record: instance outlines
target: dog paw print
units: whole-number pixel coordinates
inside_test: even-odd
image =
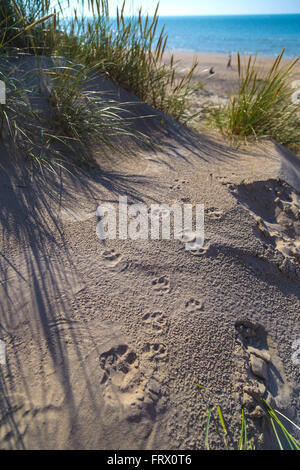
[[[190,298],[185,304],[185,308],[188,313],[197,313],[203,311],[204,307],[204,303],[203,302],[193,298]]]
[[[162,276],[158,278],[152,280],[152,287],[157,294],[162,295],[169,292],[170,290],[170,282],[169,278],[165,276]]]
[[[113,249],[109,250],[107,250],[102,253],[102,258],[105,266],[112,269],[119,269],[117,270],[122,271],[124,270],[128,267],[128,263],[124,260],[123,255],[117,252]]]
[[[217,208],[212,207],[205,210],[205,212],[206,216],[210,219],[218,220],[222,217],[223,213],[223,211],[219,210],[215,209]]]
[[[167,316],[160,312],[149,312],[144,315],[142,319],[142,325],[149,331],[155,333],[160,333],[163,331],[167,324]]]
[[[103,374],[101,382],[102,384],[108,381],[117,382],[121,385],[121,382],[125,383],[125,376],[133,374],[139,367],[139,362],[137,356],[135,352],[129,349],[127,345],[120,345],[115,348],[112,348],[108,351],[101,354],[99,358],[100,362],[100,366],[103,370]]]
[[[188,182],[189,181],[176,179],[174,180],[174,184],[170,186],[170,189],[175,190],[181,190],[183,186],[187,184]]]
[[[197,243],[191,244],[190,247],[189,251],[192,255],[200,257],[205,255],[208,250],[210,249],[211,245],[208,241],[206,242],[205,242],[203,246]]]
[[[151,360],[161,360],[165,358],[166,358],[167,354],[166,346],[164,344],[157,342],[153,342],[155,343],[146,343],[145,347],[144,347],[143,351],[145,354],[147,359]]]

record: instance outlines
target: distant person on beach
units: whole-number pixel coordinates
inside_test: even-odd
[[[227,65],[227,68],[231,68],[231,63],[232,57],[230,53]]]

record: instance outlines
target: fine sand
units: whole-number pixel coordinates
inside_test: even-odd
[[[177,64],[178,76],[181,77],[188,73],[194,61],[198,61],[198,66],[195,71],[193,83],[195,87],[190,108],[190,114],[193,115],[199,112],[199,109],[204,112],[206,108],[212,105],[223,105],[227,103],[231,94],[236,93],[238,86],[238,64],[237,55],[232,55],[231,60],[231,66],[228,67],[229,56],[221,54],[189,53],[191,52],[175,52],[174,57]],[[259,76],[263,76],[270,68],[274,62],[275,58],[254,57]],[[294,81],[300,80],[300,64],[297,64],[294,69]],[[241,56],[241,63],[244,67],[247,64],[249,57]],[[290,59],[283,59],[281,64],[285,65],[293,61]],[[171,53],[165,53],[165,61],[169,62]],[[299,83],[296,88],[300,88]]]
[[[238,77],[238,62],[236,54],[232,55],[231,60],[231,66],[227,67],[229,59],[229,55],[185,52],[174,52],[174,58],[178,65],[178,70],[180,74],[187,73],[195,60],[199,63],[198,67],[196,71],[196,76],[209,91],[213,91],[222,96],[226,96],[235,91]],[[258,72],[263,74],[267,69],[268,71],[274,62],[275,58],[267,57],[254,57]],[[295,79],[300,79],[300,63],[295,68]],[[249,56],[241,56],[241,64],[244,65],[248,62]],[[293,61],[292,59],[287,59],[283,58],[282,62],[284,65]],[[165,60],[168,62],[171,53],[165,53]],[[209,72],[212,67],[215,74],[210,74]]]
[[[0,365],[0,449],[203,449],[208,407],[220,405],[230,432],[228,440],[233,447],[238,442],[242,406],[246,412],[249,437],[254,437],[257,448],[273,446],[259,401],[263,398],[299,424],[299,371],[293,347],[299,337],[300,279],[300,162],[295,155],[272,141],[236,151],[218,136],[193,132],[135,100],[134,112],[139,116],[154,115],[135,123],[160,146],[153,148],[124,141],[131,154],[127,157],[97,147],[93,148],[94,166],[75,176],[48,177],[48,189],[37,178],[34,184],[25,179],[9,181],[4,171],[0,175],[0,215],[2,230],[0,254],[0,337],[6,344],[6,365]],[[119,195],[128,196],[128,203],[174,203],[205,204],[205,243],[202,249],[190,252],[180,240],[98,240],[96,210],[100,203],[108,202],[117,206]],[[203,66],[215,66],[214,93],[226,95],[234,71],[227,71],[224,56],[203,56]],[[92,86],[121,102],[132,101],[133,97],[101,77]],[[224,447],[222,431],[215,418],[211,423],[210,443],[211,449]],[[13,173],[3,145],[0,152],[0,163]]]

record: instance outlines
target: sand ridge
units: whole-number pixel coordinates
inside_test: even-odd
[[[99,149],[95,149],[96,165],[80,176],[81,182],[67,175],[59,182],[63,205],[60,209],[39,184],[19,188],[10,184],[2,173],[0,213],[3,232],[0,263],[1,277],[0,292],[1,336],[7,347],[7,366],[1,366],[1,397],[0,448],[55,449],[200,449],[204,447],[204,436],[208,405],[219,405],[232,432],[229,438],[232,445],[238,441],[241,406],[246,406],[250,436],[255,437],[257,447],[265,445],[264,417],[256,402],[259,397],[267,398],[296,422],[299,418],[299,367],[292,363],[293,343],[299,336],[299,309],[300,305],[299,262],[293,251],[287,253],[280,245],[288,236],[297,248],[298,224],[298,195],[296,187],[281,181],[282,155],[274,143],[237,151],[215,135],[197,134],[166,118],[165,128],[158,131],[157,120],[149,120],[143,124],[161,145],[155,149],[139,148],[132,158],[104,158]],[[170,204],[182,201],[205,204],[205,246],[196,255],[186,250],[182,240],[98,240],[96,209],[100,203],[109,202],[117,206],[120,194],[128,196],[129,202],[158,203]],[[211,429],[210,448],[223,447],[222,435],[217,427]],[[281,231],[283,212],[293,226]],[[114,93],[115,87],[108,82],[106,87]],[[290,172],[296,180],[297,173],[291,166]],[[269,235],[261,230],[259,224],[269,230]],[[275,233],[268,224],[276,224]]]

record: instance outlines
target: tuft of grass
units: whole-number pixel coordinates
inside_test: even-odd
[[[28,160],[38,145],[38,136],[40,129],[40,122],[39,115],[32,108],[30,98],[33,93],[33,87],[27,85],[15,74],[15,69],[11,69],[10,63],[2,59],[0,70],[0,79],[5,83],[6,91],[6,97],[5,104],[0,104],[0,136],[1,140],[10,144],[10,153],[15,156],[18,154],[23,153]]]
[[[245,416],[244,409],[242,409],[241,414],[241,419],[242,423],[241,424],[241,428],[240,439],[238,445],[238,450],[248,450],[248,449],[252,450],[254,449],[254,445],[253,445],[251,440],[249,441],[248,442],[247,433],[247,426]]]
[[[279,414],[287,421],[291,424],[299,431],[300,429],[299,427],[283,414],[278,411],[273,409],[265,400],[263,400],[265,404],[267,411],[277,442],[281,451],[284,449],[284,445],[281,440],[278,434],[277,430],[280,430],[287,442],[290,450],[300,450],[300,443],[291,435],[277,415]]]
[[[54,46],[54,33],[56,21],[56,10],[50,11],[48,0],[1,0],[0,7],[0,53],[13,51],[16,52],[44,55],[51,52]],[[56,3],[60,6],[60,0]]]
[[[276,59],[268,72],[260,75],[256,66],[256,59],[251,56],[244,67],[241,63],[241,58],[238,53],[238,63],[239,83],[237,93],[231,97],[229,104],[212,110],[211,115],[212,121],[223,134],[233,139],[241,138],[245,140],[251,139],[272,138],[294,151],[299,152],[300,148],[300,105],[292,103],[292,96],[294,91],[291,86],[295,67],[299,60],[299,58],[287,64],[282,63],[284,49]]]
[[[187,117],[187,103],[192,90],[191,82],[197,63],[194,63],[189,72],[181,78],[176,78],[176,66],[173,55],[167,65],[163,60],[168,38],[164,30],[164,26],[158,31],[158,4],[153,17],[144,16],[140,8],[136,16],[128,17],[124,15],[126,0],[121,7],[116,9],[116,18],[111,19],[108,0],[91,0],[91,17],[80,17],[76,16],[69,21],[64,31],[63,39],[58,45],[57,54],[62,55],[67,55],[88,65],[98,64],[97,69],[155,108],[169,114],[178,120],[185,121]]]
[[[283,414],[276,410],[275,410],[264,400],[267,411],[266,415],[268,418],[274,433],[275,438],[280,450],[284,450],[288,446],[289,450],[300,450],[300,444],[291,434],[286,428],[286,427],[279,418],[278,413],[286,420],[299,430],[299,427]],[[237,446],[237,450],[256,450],[253,441],[247,437],[247,425],[244,411],[242,408],[241,417],[241,425],[240,438]],[[217,412],[224,436],[224,444],[225,450],[229,450],[228,442],[227,440],[228,432],[224,420],[220,406],[217,406]],[[209,427],[213,411],[213,407],[209,407],[205,433],[205,449],[210,451],[209,440]],[[280,439],[278,430],[285,438],[285,443]]]
[[[81,156],[83,160],[88,159],[89,151],[89,145],[86,143],[101,144],[117,148],[117,139],[122,136],[137,138],[145,140],[143,135],[131,129],[130,121],[131,117],[124,115],[125,111],[120,104],[112,100],[104,99],[100,92],[96,92],[88,89],[88,84],[94,77],[94,67],[88,68],[79,64],[74,65],[71,61],[66,61],[66,65],[54,67],[46,73],[45,87],[48,93],[53,128],[71,144],[75,144],[80,147]]]
[[[6,104],[0,104],[0,138],[7,148],[9,155],[17,161],[22,158],[30,172],[37,168],[54,172],[59,168],[91,161],[91,155],[90,148],[96,145],[109,146],[124,153],[123,148],[117,144],[118,138],[128,136],[145,141],[144,136],[131,129],[131,118],[124,116],[124,111],[120,105],[110,100],[102,99],[101,94],[87,90],[87,83],[92,77],[92,71],[82,66],[69,63],[64,66],[51,66],[47,72],[38,68],[23,74],[16,68],[11,68],[11,62],[2,58],[0,64],[0,79],[6,84]],[[48,99],[48,107],[40,109],[36,103],[43,99],[35,79],[40,77]]]
[[[278,415],[280,415],[287,422],[295,427],[300,432],[300,428],[297,425],[283,414],[277,410],[274,410],[263,398],[261,405],[265,412],[265,416],[273,431],[275,440],[277,443],[280,450],[283,450],[287,448],[290,450],[300,450],[300,444],[287,429]],[[233,443],[233,448],[237,450],[255,450],[255,446],[253,440],[248,438],[247,429],[247,424],[244,409],[241,409],[241,424],[240,437],[236,447]],[[221,407],[217,404],[216,408],[218,419],[220,423],[223,434],[224,443],[224,447],[226,450],[230,450],[228,442],[228,428],[226,427],[225,420],[222,413]],[[214,409],[214,406],[209,406],[205,429],[205,449],[210,451],[209,438],[210,424]],[[207,388],[197,384],[198,388],[205,389]]]
[[[0,71],[9,91],[7,102],[0,108],[0,131],[2,139],[12,139],[15,153],[21,154],[38,166],[46,164],[53,169],[54,160],[60,166],[67,148],[76,154],[79,145],[83,161],[89,156],[89,145],[91,138],[101,144],[116,145],[116,136],[133,136],[139,139],[145,137],[133,131],[128,117],[117,103],[105,101],[99,95],[86,90],[85,84],[92,72],[104,74],[152,106],[183,122],[189,120],[188,105],[189,96],[192,91],[191,82],[196,63],[184,77],[177,78],[173,55],[168,65],[164,61],[164,55],[167,45],[167,36],[163,28],[159,31],[158,5],[153,17],[143,16],[141,9],[137,15],[129,18],[124,15],[126,2],[116,10],[116,18],[110,17],[109,0],[0,0]],[[36,56],[63,57],[68,59],[68,66],[54,69],[48,75],[51,91],[49,97],[50,124],[32,105],[29,96],[37,93],[34,87],[24,86],[3,67],[3,59],[25,53]]]
[[[241,428],[240,437],[239,441],[237,445],[237,450],[254,450],[254,445],[251,440],[248,440],[247,433],[247,426],[244,411],[242,408],[241,417]],[[230,450],[228,443],[228,432],[222,412],[221,408],[218,404],[217,409],[217,413],[221,426],[223,432],[224,446],[225,450]],[[213,407],[209,407],[208,414],[205,431],[205,449],[210,451],[209,440],[209,427],[213,411]]]
[[[55,2],[40,0],[33,2],[29,0],[15,0],[11,3],[4,0],[0,5],[0,23],[1,27],[0,38],[0,79],[4,81],[7,90],[6,103],[0,105],[0,137],[5,144],[9,154],[18,157],[22,156],[28,167],[42,167],[54,172],[56,166],[64,166],[67,161],[76,163],[90,160],[90,148],[96,144],[110,146],[122,153],[126,151],[117,144],[119,137],[124,136],[145,140],[144,136],[133,129],[130,122],[132,117],[126,116],[122,106],[112,100],[102,98],[101,94],[87,90],[87,84],[95,73],[98,65],[90,66],[58,58],[55,63],[63,62],[68,65],[61,67],[53,67],[47,72],[40,70],[38,56],[45,53],[49,55],[54,53],[62,33],[57,29],[58,16],[51,6]],[[25,78],[17,69],[14,58],[20,53],[32,53],[37,59],[35,69],[27,72]],[[36,103],[42,99],[36,83],[39,76],[44,79],[49,100],[49,109],[38,109]],[[56,2],[57,7],[63,12],[62,2]],[[84,41],[81,36],[78,41]],[[29,80],[30,75],[33,79]]]
[[[3,32],[0,42],[0,51],[13,49],[38,55],[63,56],[88,66],[97,66],[98,71],[107,75],[113,80],[155,108],[167,113],[176,119],[185,122],[188,118],[188,103],[192,88],[191,83],[197,63],[195,62],[188,73],[178,79],[173,55],[168,64],[163,60],[167,45],[167,37],[164,26],[159,30],[158,4],[153,17],[143,14],[141,9],[133,17],[126,17],[124,13],[126,4],[125,0],[121,8],[116,8],[115,17],[111,16],[108,0],[45,0],[3,0],[4,5],[0,13],[0,25]]]

